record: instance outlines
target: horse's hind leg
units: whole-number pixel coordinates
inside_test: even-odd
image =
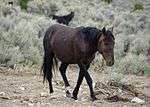
[[[71,95],[68,88],[69,88],[70,85],[66,76],[66,72],[67,66],[70,64],[62,63],[61,64],[59,69],[64,82],[66,90],[66,95],[67,97],[71,97]]]

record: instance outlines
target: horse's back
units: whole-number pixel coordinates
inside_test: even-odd
[[[56,40],[54,41],[58,41],[58,39],[60,43],[64,41],[65,40],[67,42],[72,41],[72,39],[74,39],[78,36],[76,35],[80,35],[80,31],[81,27],[74,28],[72,27],[67,26],[60,24],[55,24],[51,26],[48,30],[53,32],[53,34],[49,36],[53,36],[51,38]]]
[[[72,27],[60,24],[55,24],[50,27],[51,28],[58,32],[59,30],[59,32],[62,31],[66,32],[70,33],[68,32],[74,33],[78,32],[82,27]]]
[[[50,43],[52,49],[55,55],[63,62],[67,62],[74,63],[75,53],[75,51],[79,51],[75,48],[78,41],[78,39],[80,35],[79,33],[81,28],[74,28],[59,24],[54,24],[56,25],[52,25],[49,29],[49,30],[53,30],[53,33],[50,35],[48,36],[51,36]]]

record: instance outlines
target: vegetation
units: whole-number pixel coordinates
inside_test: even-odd
[[[30,0],[19,0],[19,4],[21,8],[21,9],[25,9],[26,10],[27,9],[27,5],[29,1]]]
[[[114,66],[110,70],[110,68],[104,66],[103,72],[115,72],[113,76],[114,78],[117,73],[122,74],[137,74],[142,71],[145,71],[148,75],[150,63],[149,51],[150,49],[150,41],[149,32],[150,34],[149,28],[150,30],[149,8],[144,8],[149,4],[143,1],[143,5],[135,4],[130,0],[123,1],[121,0],[117,0],[117,2],[112,0],[102,0],[102,1],[115,4],[116,5],[105,5],[101,2],[97,2],[97,0],[94,0],[91,5],[91,1],[83,0],[63,0],[59,1],[51,0],[43,0],[46,1],[39,4],[37,1],[20,0],[20,4],[21,8],[26,9],[30,13],[18,12],[18,15],[10,15],[6,17],[0,15],[0,65],[11,66],[17,65],[19,66],[21,65],[26,66],[41,65],[43,53],[42,41],[45,31],[48,27],[56,22],[51,19],[50,16],[52,14],[64,15],[65,14],[70,13],[70,11],[75,11],[75,17],[69,26],[75,27],[78,26],[92,26],[97,27],[101,29],[104,25],[107,28],[114,26],[114,33],[116,42],[115,45],[115,57],[116,61]],[[94,60],[93,67],[95,70],[99,71],[99,67],[101,66],[101,61],[100,56],[96,56],[96,59]],[[133,9],[134,6],[135,10],[143,10],[143,12],[131,12]],[[5,3],[1,3],[0,7],[5,7]],[[39,31],[41,32],[39,36]],[[117,81],[120,79],[118,77]]]
[[[102,0],[102,1],[107,3],[109,4],[113,1],[111,0]]]
[[[144,10],[144,6],[141,4],[135,4],[134,7],[133,11],[140,10],[144,11],[142,10]]]

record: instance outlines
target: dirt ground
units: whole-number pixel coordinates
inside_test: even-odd
[[[58,84],[54,83],[53,81],[54,93],[50,95],[49,92],[48,85],[47,83],[43,84],[43,78],[39,74],[35,74],[27,72],[5,71],[1,71],[0,74],[0,107],[150,107],[150,99],[146,100],[144,104],[140,104],[128,102],[121,102],[123,101],[115,102],[109,102],[105,100],[102,98],[96,101],[92,102],[90,98],[89,93],[88,87],[85,81],[84,79],[84,81],[79,92],[78,96],[78,100],[74,100],[65,96],[65,92],[62,79],[58,71],[56,78]],[[141,90],[145,95],[150,96],[150,77],[142,76],[126,76],[129,81],[131,80],[133,84]],[[78,70],[69,70],[67,73],[68,78],[72,88],[75,86],[78,74]],[[90,72],[94,81],[105,81],[103,78],[108,75],[106,74],[98,74],[94,72]]]

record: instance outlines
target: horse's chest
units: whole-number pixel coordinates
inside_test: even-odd
[[[90,44],[83,44],[79,46],[81,47],[77,49],[80,49],[73,54],[77,55],[74,57],[78,57],[78,61],[88,63],[92,61],[95,57],[95,49],[90,46],[88,45]]]
[[[95,53],[91,53],[91,51],[87,52],[84,52],[82,53],[80,58],[80,62],[86,63],[90,63],[95,57]]]

